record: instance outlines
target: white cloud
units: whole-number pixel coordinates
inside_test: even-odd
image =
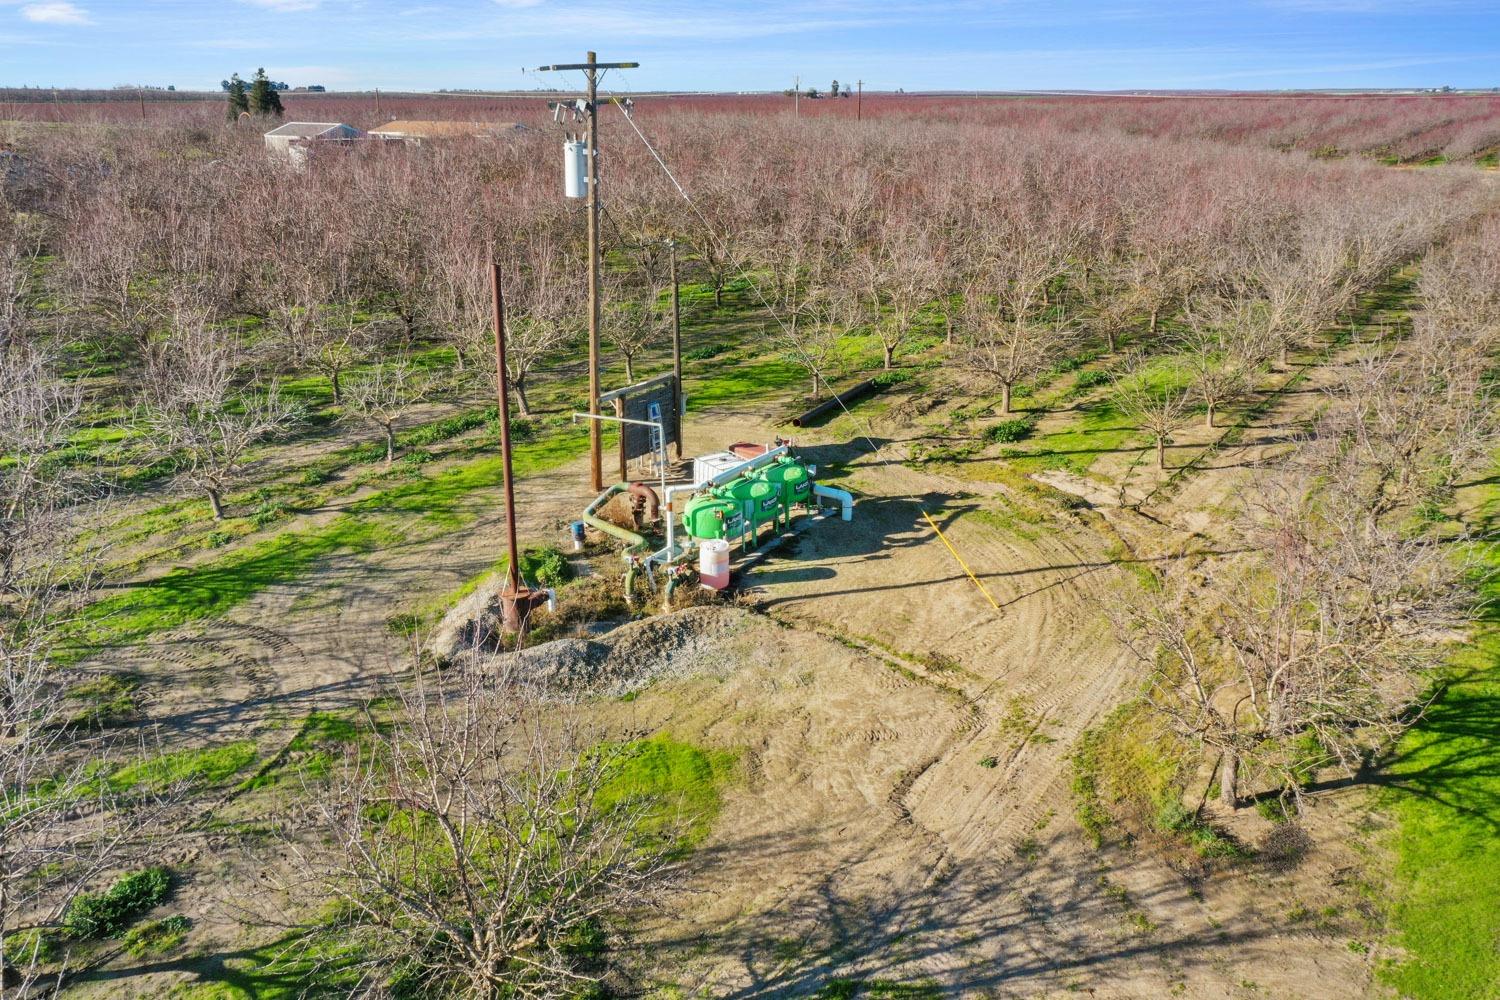
[[[23,18],[34,23],[68,25],[87,25],[92,23],[87,13],[72,2],[65,0],[48,0],[48,2],[38,2],[28,3],[20,8],[20,13]]]
[[[290,12],[307,11],[315,9],[320,5],[321,0],[241,0],[241,2],[281,12]]]

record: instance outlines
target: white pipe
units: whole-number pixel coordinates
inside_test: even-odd
[[[696,491],[699,487],[689,484],[680,484],[666,487],[664,491],[664,515],[667,523],[665,552],[668,565],[676,557],[675,528],[676,512],[673,505],[672,498],[674,494]]]
[[[846,522],[852,520],[853,497],[849,492],[839,489],[814,483],[814,494],[819,497],[825,497],[839,502],[842,507],[842,520]]]
[[[766,464],[772,460],[788,451],[789,445],[781,445],[760,455],[725,470],[705,483],[703,487],[715,486],[734,478],[746,470],[752,470]]]

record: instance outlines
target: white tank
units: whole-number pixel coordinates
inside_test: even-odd
[[[568,140],[564,144],[565,158],[564,166],[565,174],[565,197],[581,199],[587,197],[588,177],[587,158],[588,154],[586,141],[581,140]]]
[[[706,539],[701,544],[699,554],[699,566],[701,585],[706,588],[717,591],[726,588],[729,583],[730,544],[724,539]]]

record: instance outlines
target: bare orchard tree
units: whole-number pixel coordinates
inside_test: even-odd
[[[626,383],[635,382],[634,362],[641,352],[660,340],[664,332],[670,328],[670,311],[663,308],[664,286],[642,279],[636,275],[607,274],[604,293],[605,307],[603,336],[624,360]]]
[[[877,228],[870,244],[855,250],[854,265],[863,288],[869,320],[882,345],[884,369],[892,369],[894,353],[908,342],[914,331],[918,312],[933,299],[939,287],[939,269],[935,264],[931,242],[925,229],[912,220],[897,219]]]
[[[506,325],[506,369],[521,416],[531,416],[528,392],[539,366],[556,355],[585,327],[583,299],[578,293],[578,261],[568,253],[565,242],[555,232],[540,231],[521,241],[503,244],[495,249],[500,255]],[[493,389],[495,374],[493,295],[485,250],[475,249],[446,257],[441,277],[449,291],[438,313],[454,341],[460,357],[468,356],[475,371],[487,377]]]
[[[376,362],[348,379],[343,399],[343,410],[346,417],[374,426],[383,432],[385,447],[385,464],[390,465],[395,455],[397,423],[403,416],[424,399],[429,389],[429,384],[422,374],[403,358],[393,361]]]
[[[45,471],[46,458],[71,434],[83,398],[79,384],[58,378],[47,352],[18,345],[0,353],[0,595],[16,595],[23,579],[24,552],[31,519],[49,519],[62,501],[63,480]]]
[[[1150,704],[1172,722],[1183,739],[1201,741],[1219,756],[1218,781],[1222,803],[1237,806],[1247,777],[1265,790],[1295,797],[1308,775],[1327,767],[1352,776],[1378,748],[1389,745],[1410,722],[1409,707],[1419,702],[1452,637],[1468,623],[1471,599],[1448,545],[1383,527],[1370,530],[1360,504],[1334,490],[1325,492],[1315,475],[1284,473],[1259,493],[1247,534],[1255,554],[1240,561],[1215,565],[1200,586],[1180,567],[1169,572],[1164,584],[1124,601],[1116,618],[1129,645],[1152,668]]]
[[[1012,395],[1016,385],[1039,374],[1060,358],[1074,342],[1074,332],[1062,323],[1044,319],[1013,316],[997,307],[995,300],[982,289],[970,290],[955,354],[957,364],[990,391],[998,388],[1001,393],[1001,413],[1012,414]]]
[[[820,396],[840,340],[850,328],[865,319],[864,303],[857,291],[848,287],[842,272],[840,244],[826,217],[811,206],[793,206],[785,216],[761,228],[753,237],[759,259],[751,277],[758,298],[769,306],[775,326],[769,331],[772,345],[786,358],[809,374],[813,398]]]
[[[1178,427],[1187,412],[1190,400],[1189,389],[1172,376],[1165,365],[1153,364],[1138,354],[1130,357],[1115,377],[1110,396],[1117,409],[1150,435],[1155,451],[1158,469],[1166,470],[1166,449],[1174,429]]]
[[[16,212],[0,192],[0,354],[6,353],[16,344],[26,342],[31,318],[31,303],[36,265],[42,246],[38,226],[26,223],[23,216]]]
[[[1115,353],[1123,336],[1140,325],[1142,318],[1149,314],[1156,300],[1151,297],[1147,288],[1133,283],[1132,277],[1135,261],[1112,254],[1100,261],[1080,284],[1079,294],[1084,310],[1084,322],[1087,329],[1103,337],[1109,352]]]
[[[102,749],[98,737],[69,724],[76,707],[66,700],[68,676],[50,658],[47,641],[37,631],[27,635],[14,621],[0,624],[0,1000],[30,998],[45,981],[59,984],[69,968],[66,939],[58,933],[73,899],[120,859],[129,834],[139,831],[142,816],[119,812],[106,783],[99,782],[92,767]]]
[[[598,977],[569,947],[570,939],[599,932],[607,918],[654,900],[671,871],[672,830],[644,825],[651,805],[615,787],[619,754],[555,705],[541,705],[506,678],[474,668],[416,677],[401,693],[395,727],[375,730],[373,745],[353,751],[329,789],[309,799],[306,834],[288,843],[297,885],[312,885],[345,905],[352,935],[364,953],[372,990],[398,968],[423,996],[551,998],[583,995]]]
[[[358,305],[352,302],[331,304],[319,311],[315,318],[304,361],[305,366],[323,375],[329,384],[332,401],[335,405],[342,403],[342,378],[369,349],[378,332],[373,325],[362,319]]]
[[[153,346],[144,374],[140,406],[141,423],[158,453],[177,461],[181,477],[208,499],[214,520],[223,519],[223,492],[236,480],[254,445],[290,426],[296,417],[296,405],[281,396],[275,384],[260,388],[247,382],[247,352],[235,333],[210,323],[202,311],[183,306],[176,311],[167,336]]]
[[[580,265],[569,253],[563,241],[541,234],[516,247],[516,257],[506,269],[506,365],[511,387],[515,390],[519,414],[524,417],[531,415],[527,392],[533,374],[542,363],[556,354],[585,327],[583,299],[575,292]]]
[[[817,286],[807,291],[801,307],[789,320],[780,323],[770,332],[771,344],[788,360],[806,372],[810,378],[812,398],[818,399],[829,385],[840,342],[851,327],[863,317],[863,304],[855,293],[845,289],[827,286]]]
[[[1330,404],[1319,420],[1315,438],[1298,458],[1310,467],[1320,467],[1347,492],[1357,496],[1373,521],[1420,503],[1446,503],[1458,478],[1488,457],[1500,441],[1500,412],[1495,389],[1487,377],[1487,364],[1460,350],[1435,326],[1423,324],[1409,340],[1390,353],[1377,350],[1348,367],[1342,382],[1330,388]]]
[[[1243,703],[1238,677],[1224,666],[1212,644],[1211,622],[1218,611],[1219,593],[1201,583],[1185,564],[1168,566],[1159,585],[1141,588],[1131,583],[1122,585],[1118,600],[1110,600],[1105,608],[1120,639],[1148,669],[1148,702],[1155,711],[1167,719],[1180,739],[1207,747],[1218,759],[1220,799],[1232,808],[1237,803],[1239,765],[1242,756],[1252,749],[1251,739],[1240,730],[1239,716]]]
[[[1219,407],[1238,399],[1250,388],[1252,376],[1262,364],[1268,348],[1263,310],[1259,301],[1235,297],[1215,297],[1188,303],[1183,312],[1186,329],[1177,339],[1177,345],[1192,377],[1191,393],[1205,408],[1205,427],[1214,428]]]
[[[1428,254],[1422,264],[1420,287],[1424,309],[1416,319],[1418,324],[1435,324],[1445,332],[1450,348],[1485,356],[1500,350],[1500,215],[1492,215],[1472,231],[1464,234],[1450,244]]]
[[[45,355],[14,346],[0,355],[0,478],[4,507],[0,512],[0,1000],[29,997],[67,972],[68,955],[58,955],[56,931],[73,898],[117,859],[131,820],[116,811],[106,783],[98,782],[93,767],[102,749],[100,737],[76,725],[77,703],[66,698],[73,676],[52,654],[93,591],[95,555],[81,544],[75,517],[78,485],[44,470],[41,460],[72,431],[78,406],[78,389],[55,376]]]
[[[725,288],[752,257],[754,205],[753,186],[748,186],[728,168],[720,165],[696,184],[694,191],[696,211],[686,215],[681,226],[686,244],[693,250],[713,289],[715,308],[722,307]]]

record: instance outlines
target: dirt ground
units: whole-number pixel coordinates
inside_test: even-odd
[[[950,996],[1245,997],[1344,998],[1368,993],[1372,956],[1347,948],[1340,920],[1291,922],[1288,911],[1348,913],[1356,904],[1360,810],[1326,805],[1316,822],[1317,845],[1301,868],[1289,872],[1253,867],[1207,879],[1175,869],[1152,850],[1100,852],[1089,846],[1074,823],[1067,761],[1080,734],[1135,691],[1140,671],[1113,638],[1102,612],[1131,563],[1214,541],[1206,526],[1317,397],[1289,392],[1160,504],[1144,512],[1057,509],[1036,522],[1003,517],[1014,501],[1005,486],[961,480],[902,464],[911,425],[855,422],[869,435],[811,431],[798,445],[812,462],[843,464],[857,500],[853,522],[824,517],[740,578],[756,608],[700,608],[628,625],[596,641],[592,654],[611,664],[607,691],[640,690],[630,702],[601,696],[595,711],[622,731],[653,732],[742,752],[745,768],[678,898],[640,924],[629,963],[637,986],[670,995],[757,997],[813,995],[838,978],[913,984]],[[493,495],[475,495],[469,527],[436,539],[330,561],[296,583],[270,588],[222,618],[110,654],[111,664],[151,675],[152,712],[169,747],[252,738],[264,757],[284,746],[308,711],[357,705],[410,656],[384,622],[418,595],[449,592],[500,555],[504,525]],[[174,844],[166,861],[193,869],[199,886],[194,943],[203,949],[244,943],[233,911],[223,905],[245,891],[252,866],[225,858],[226,837],[205,831]],[[581,460],[518,483],[522,539],[557,542],[588,498]],[[688,421],[688,454],[774,433],[759,414],[719,410]],[[984,594],[921,517],[928,511],[984,586]],[[1270,827],[1252,815],[1235,817],[1236,832],[1252,841]]]
[[[657,984],[673,983],[689,995],[755,997],[811,995],[837,978],[925,985],[943,995],[1040,997],[1078,992],[1101,997],[1351,997],[1369,990],[1370,958],[1346,947],[1336,919],[1308,926],[1289,912],[1347,913],[1358,901],[1351,879],[1361,811],[1325,806],[1317,821],[1319,843],[1298,870],[1286,872],[1257,867],[1209,878],[1175,870],[1149,850],[1100,852],[1088,846],[1073,820],[1066,761],[1080,733],[1131,694],[1139,672],[1113,638],[1099,610],[1126,571],[1110,554],[1119,537],[1097,515],[1060,512],[1045,524],[997,525],[973,512],[1004,502],[1004,491],[902,466],[899,443],[862,455],[855,446],[811,445],[807,452],[851,460],[858,501],[851,524],[830,518],[806,527],[792,551],[763,562],[744,582],[768,615],[700,620],[693,625],[723,635],[719,650],[692,654],[700,675],[655,683],[624,709],[630,724],[717,746],[747,747],[752,763],[695,866],[698,876],[641,943]],[[1289,394],[1157,515],[1161,551],[1192,540],[1172,522],[1221,504],[1311,397]],[[1000,606],[996,611],[920,516],[926,509]],[[1234,818],[1236,833],[1253,840],[1271,826],[1253,815]],[[876,440],[899,440],[901,429],[877,427]],[[653,674],[680,677],[681,665]]]

